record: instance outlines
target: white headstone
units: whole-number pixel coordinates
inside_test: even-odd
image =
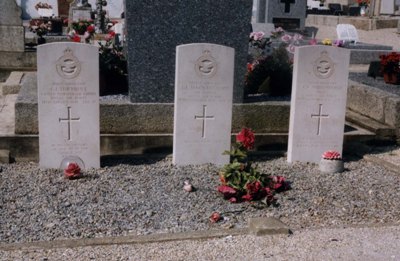
[[[395,10],[395,0],[382,0],[381,3],[380,13],[383,14],[387,14],[391,15],[394,14]]]
[[[39,8],[37,11],[40,17],[53,17],[51,16],[55,15],[52,8]]]
[[[173,163],[179,165],[213,163],[217,165],[222,165],[229,162],[229,156],[221,153],[230,149],[231,135],[234,64],[234,48],[213,44],[197,43],[177,46],[176,55],[175,94],[174,121]]]
[[[355,42],[355,43],[359,41],[357,30],[354,25],[350,24],[338,24],[336,28],[337,33],[338,37],[338,40],[342,40],[346,41]]]
[[[350,51],[346,49],[328,46],[308,46],[296,48],[296,52],[295,50],[290,118],[288,149],[288,162],[300,161],[303,162],[319,162],[324,151],[333,150],[342,153],[345,119],[345,115],[347,95],[349,62],[350,58]]]
[[[37,58],[38,74],[39,140],[40,166],[47,168],[58,168],[64,158],[71,156],[78,157],[83,160],[86,168],[100,168],[100,144],[99,121],[99,73],[98,48],[90,45],[77,43],[53,43],[38,46]]]

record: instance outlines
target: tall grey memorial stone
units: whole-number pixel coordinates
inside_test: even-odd
[[[223,152],[230,149],[231,132],[234,61],[235,52],[233,48],[212,44],[200,44],[194,44],[182,45],[177,47],[175,86],[174,127],[173,156],[173,163],[179,165],[213,163],[217,165],[222,165],[229,162],[229,155],[222,155]]]
[[[348,72],[350,56],[350,51],[345,49],[327,46],[307,46],[296,48],[295,52],[290,117],[288,151],[288,162],[300,161],[303,162],[319,162],[324,151],[335,150],[342,154],[348,81]]]
[[[305,30],[305,24],[306,14],[307,2],[304,0],[267,0],[266,17],[266,22],[272,23],[277,27],[281,27],[287,30]]]
[[[147,1],[137,0],[128,0],[126,4],[126,17],[128,53],[129,83],[129,93],[131,102],[146,103],[158,102],[163,103],[171,103],[174,99],[175,48],[179,45],[193,43],[211,43],[225,45],[235,49],[235,69],[234,102],[243,102],[243,93],[244,77],[246,70],[248,47],[248,40],[251,29],[252,0],[201,0],[173,0],[167,1],[151,0]]]
[[[84,163],[86,168],[100,168],[100,144],[99,121],[99,75],[98,48],[90,45],[75,43],[53,43],[39,46],[37,55],[38,65],[38,91],[39,123],[39,142],[40,166],[48,168],[58,168],[64,158],[72,156],[80,158]]]
[[[15,0],[1,0],[0,3],[0,51],[11,52],[24,52],[24,28],[22,24],[21,13],[21,9],[17,4]]]

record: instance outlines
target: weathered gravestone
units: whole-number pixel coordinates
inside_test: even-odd
[[[229,47],[212,44],[200,44],[194,44],[182,45],[177,47],[175,87],[174,128],[173,155],[173,163],[179,165],[213,163],[218,165],[222,165],[229,162],[229,155],[222,155],[223,152],[230,149],[231,128],[232,114],[232,101],[234,66],[234,49]]]
[[[1,0],[0,3],[0,51],[13,52],[24,52],[24,27],[22,26],[21,11],[15,0]]]
[[[298,29],[303,30],[305,29],[306,7],[307,4],[305,0],[273,0],[275,1],[270,0],[267,4],[266,13],[266,22],[275,24],[275,27],[281,27],[287,30],[294,30]]]
[[[48,168],[58,168],[64,158],[72,156],[82,159],[86,168],[94,167],[98,168],[100,164],[99,105],[99,73],[98,48],[90,45],[75,43],[52,43],[38,46],[37,60],[38,64],[38,80],[39,138],[40,166]]]
[[[126,2],[126,18],[128,51],[129,91],[131,102],[153,103],[151,102],[169,103],[173,102],[175,51],[176,46],[183,44],[205,42],[225,45],[235,49],[235,69],[234,102],[242,102],[243,94],[244,76],[246,72],[248,41],[251,28],[250,22],[252,10],[252,1],[248,0],[205,0],[201,1],[195,0],[179,0],[163,1],[155,0],[145,1],[134,0]],[[155,11],[162,10],[162,12]]]
[[[335,150],[342,154],[348,81],[348,71],[350,55],[350,51],[342,48],[326,46],[307,46],[296,48],[295,52],[290,117],[288,151],[288,162],[300,161],[305,162],[319,162],[321,158],[322,153],[329,150]]]

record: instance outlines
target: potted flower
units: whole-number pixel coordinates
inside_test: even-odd
[[[392,52],[391,53],[382,55],[380,55],[380,59],[381,71],[384,77],[384,81],[387,83],[400,85],[400,53]]]
[[[323,153],[322,158],[319,165],[319,170],[320,168],[321,172],[328,173],[338,173],[343,172],[344,168],[344,164],[341,156],[339,152],[331,150]]]

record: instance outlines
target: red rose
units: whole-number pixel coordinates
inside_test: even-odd
[[[77,35],[74,35],[72,39],[74,43],[75,42],[79,42],[77,43],[81,42],[81,38]]]
[[[251,130],[252,129],[243,128],[240,133],[236,136],[236,141],[242,144],[242,146],[248,150],[253,148],[255,139],[254,134]]]
[[[229,199],[236,196],[237,195],[237,191],[234,189],[228,186],[224,185],[218,187],[218,193],[219,191],[223,195],[225,199]]]
[[[217,212],[214,212],[210,217],[210,219],[209,217],[210,222],[215,223],[221,220],[222,220],[222,219],[221,215]]]
[[[78,164],[74,163],[69,163],[66,169],[64,169],[64,174],[66,178],[71,179],[77,178],[80,177],[81,173],[81,170]]]
[[[94,33],[95,29],[96,28],[92,25],[91,25],[87,27],[87,32],[92,33]]]
[[[247,195],[243,195],[242,198],[242,199],[246,201],[250,201],[253,200],[253,196],[249,194],[245,194]]]

